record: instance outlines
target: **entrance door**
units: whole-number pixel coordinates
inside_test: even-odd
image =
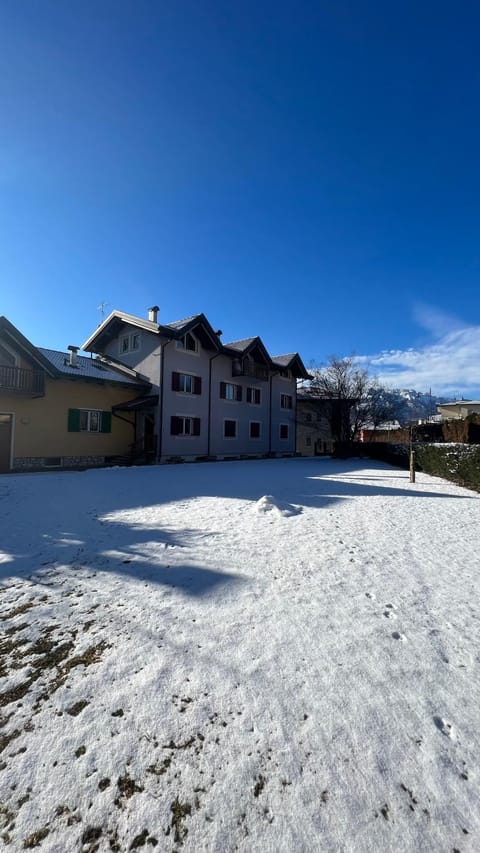
[[[0,414],[0,473],[4,473],[10,471],[11,451],[12,427],[12,414]]]

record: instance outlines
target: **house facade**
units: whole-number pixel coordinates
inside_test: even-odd
[[[12,324],[4,317],[0,317],[0,472],[45,469],[84,467],[104,464],[117,455],[126,453],[134,438],[134,420],[132,416],[122,419],[113,416],[113,407],[136,394],[145,393],[149,388],[149,383],[138,377],[134,371],[78,356],[77,347],[73,347],[66,353],[36,347]]]
[[[225,344],[221,340],[221,330],[215,331],[202,313],[173,323],[163,324],[158,323],[158,307],[149,309],[147,320],[119,311],[113,311],[82,346],[84,350],[97,354],[97,359],[128,367],[149,382],[149,392],[113,406],[113,413],[133,416],[135,424],[135,444],[139,453],[148,452],[158,462],[218,458],[222,459],[271,455],[292,455],[296,449],[296,387],[298,378],[309,378],[298,353],[271,357],[259,336]]]

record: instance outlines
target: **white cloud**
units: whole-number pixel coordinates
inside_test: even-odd
[[[426,306],[416,306],[415,317],[420,326],[429,330],[437,338],[433,342],[418,348],[386,351],[369,356],[362,356],[358,359],[363,363],[368,363],[372,373],[378,376],[381,382],[394,388],[413,388],[420,391],[427,391],[430,387],[433,393],[438,395],[480,397],[480,326],[464,325],[458,320]]]

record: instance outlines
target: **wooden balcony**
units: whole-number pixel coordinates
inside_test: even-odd
[[[252,362],[247,359],[242,360],[235,358],[232,362],[232,376],[236,377],[243,376],[249,377],[263,381],[268,381],[269,375],[268,368],[262,365]]]
[[[43,371],[26,369],[12,366],[0,365],[0,394],[5,393],[14,393],[26,396],[37,397],[45,395],[45,375]]]

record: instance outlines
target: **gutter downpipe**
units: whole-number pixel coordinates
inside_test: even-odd
[[[208,430],[207,453],[207,457],[210,457],[211,445],[211,414],[212,392],[212,363],[214,359],[223,354],[221,351],[212,356],[209,360],[209,388],[208,411]]]
[[[160,345],[160,358],[161,356],[160,375],[159,402],[159,427],[158,436],[157,459],[157,464],[160,464],[162,452],[163,426],[163,421],[164,403],[163,399],[164,395],[164,373],[165,375],[164,365],[165,361],[164,356],[164,351],[167,345],[172,342],[173,338]]]

